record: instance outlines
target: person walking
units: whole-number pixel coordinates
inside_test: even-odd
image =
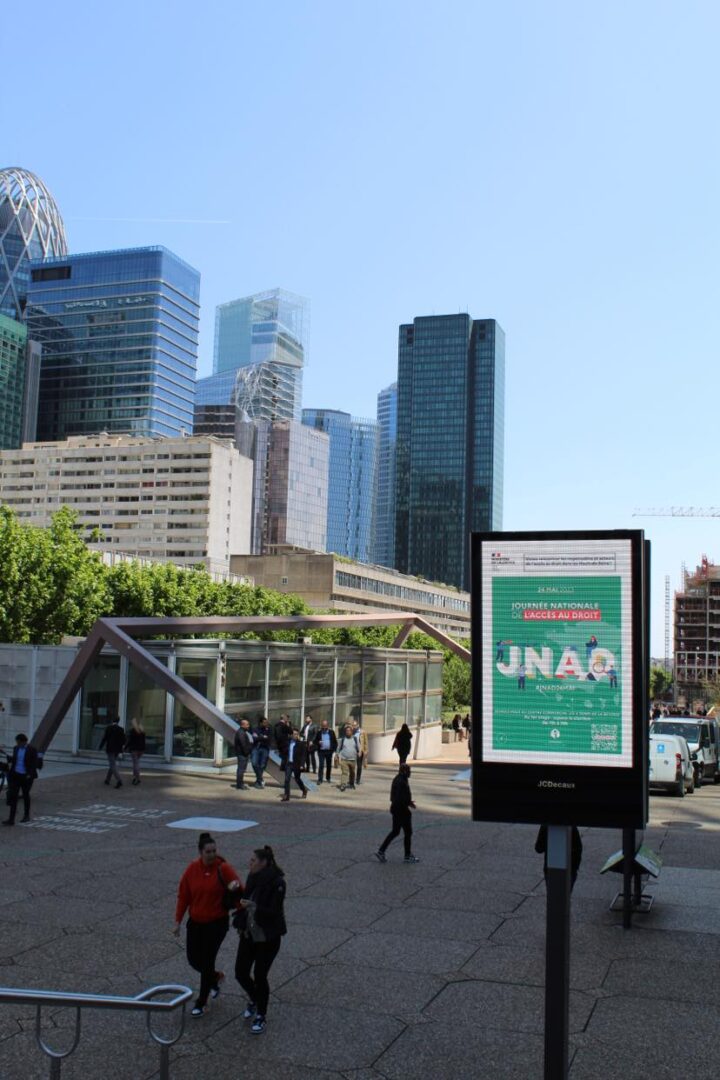
[[[453,742],[454,742],[462,739],[461,720],[461,715],[456,713],[453,718],[452,723],[452,727],[454,734]]]
[[[391,749],[396,750],[398,754],[400,764],[405,764],[409,755],[413,736],[407,724],[403,723],[401,727],[396,734],[392,744]]]
[[[250,721],[243,716],[240,720],[240,726],[234,736],[234,747],[237,761],[236,780],[234,787],[239,790],[246,790],[247,786],[244,781],[245,775],[254,743],[253,735],[250,731]]]
[[[22,792],[24,809],[23,822],[29,822],[31,804],[30,791],[34,781],[37,777],[39,762],[37,750],[28,743],[27,736],[23,733],[18,733],[15,738],[15,746],[13,750],[8,775],[8,784],[7,801],[9,809],[9,817],[3,821],[3,825],[14,826],[19,796]]]
[[[333,758],[337,750],[337,737],[334,731],[329,726],[328,719],[323,719],[319,730],[316,735],[315,744],[318,760],[318,774],[317,781],[318,785],[323,784],[323,773],[325,773],[325,780],[330,784]]]
[[[281,759],[281,769],[285,768],[287,753],[293,729],[291,725],[287,714],[283,714],[278,722],[274,725],[274,737],[276,747]]]
[[[469,713],[465,715],[462,721],[462,728],[464,729],[466,741],[470,739],[471,723],[470,715]]]
[[[272,735],[268,719],[263,716],[253,734],[254,743],[251,753],[251,763],[256,777],[255,788],[264,788],[263,774],[268,762]]]
[[[133,786],[139,785],[141,781],[140,772],[140,760],[146,748],[146,739],[143,727],[134,716],[131,720],[130,730],[127,737],[126,748],[131,755],[133,776],[132,781]]]
[[[301,731],[301,737],[306,746],[306,763],[303,771],[316,771],[316,761],[315,740],[318,729],[311,716],[307,715]]]
[[[117,766],[117,761],[126,744],[126,737],[124,728],[120,725],[119,720],[116,719],[107,725],[98,749],[105,747],[108,763],[108,768],[104,784],[109,786],[112,776],[116,779],[115,788],[122,787],[122,781]]]
[[[358,743],[357,771],[355,785],[359,786],[361,782],[361,777],[364,767],[367,762],[367,758],[369,746],[368,737],[366,733],[362,728],[358,720],[353,721],[353,734],[357,737]]]
[[[235,894],[239,900],[243,893],[242,883],[233,867],[218,854],[216,842],[208,832],[202,832],[198,842],[199,858],[189,864],[182,876],[179,884],[173,933],[178,937],[185,912],[189,912],[186,931],[187,958],[190,966],[200,974],[201,979],[198,997],[191,1013],[194,1018],[201,1017],[207,1010],[208,997],[217,998],[225,974],[215,969],[218,951],[227,933],[229,920],[226,896]]]
[[[290,800],[290,784],[293,776],[301,791],[303,799],[307,798],[308,790],[302,779],[301,773],[307,756],[307,748],[298,731],[293,728],[285,759],[285,778],[284,793],[280,800],[286,802]]]
[[[232,923],[240,934],[235,966],[235,978],[249,997],[243,1015],[244,1019],[254,1019],[250,1030],[255,1034],[263,1033],[266,1027],[269,996],[268,973],[279,951],[282,937],[287,931],[284,915],[286,884],[283,872],[277,864],[271,846],[253,850],[249,863],[249,872],[245,885],[245,892]]]
[[[392,818],[392,828],[375,854],[376,858],[383,864],[387,861],[385,852],[392,841],[403,831],[404,847],[404,862],[409,864],[419,862],[418,858],[412,853],[412,811],[415,807],[409,783],[411,772],[410,766],[404,763],[399,766],[398,773],[392,782],[390,796],[390,810]]]
[[[346,788],[355,789],[356,768],[359,751],[359,739],[353,732],[352,724],[347,724],[341,737],[337,744],[336,761],[340,768],[341,778],[339,789],[342,793]]]

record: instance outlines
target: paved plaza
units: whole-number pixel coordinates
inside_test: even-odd
[[[2,829],[0,981],[4,986],[131,994],[163,981],[198,985],[172,930],[177,879],[196,852],[197,830],[167,827],[192,816],[257,821],[244,831],[216,834],[220,850],[244,876],[250,849],[270,842],[288,878],[287,935],[270,975],[272,993],[266,1034],[254,1037],[240,1015],[246,1001],[232,977],[236,937],[231,930],[221,950],[219,965],[228,975],[219,998],[201,1020],[187,1019],[185,1035],[170,1054],[173,1080],[272,1080],[437,1080],[471,1078],[542,1078],[545,899],[541,859],[533,850],[535,827],[473,824],[469,820],[469,784],[452,778],[467,764],[463,746],[444,747],[445,759],[413,768],[417,865],[403,865],[400,839],[390,847],[386,866],[371,855],[389,827],[388,792],[394,768],[370,766],[359,791],[342,793],[325,785],[306,800],[280,804],[278,787],[238,792],[225,780],[147,772],[140,787],[107,788],[100,769],[41,775],[35,786],[32,824]],[[584,829],[584,859],[572,901],[571,1080],[716,1078],[720,1014],[717,985],[720,962],[720,787],[707,786],[687,798],[653,797],[646,841],[664,860],[652,910],[627,933],[609,907],[621,879],[597,873],[608,855],[620,846],[620,833]],[[158,1055],[140,1016],[86,1010],[80,1049],[61,1068],[67,1080],[142,1080],[158,1076]],[[0,1078],[32,1080],[48,1076],[48,1063],[35,1046],[33,1009],[5,1004],[0,1010]],[[75,1017],[69,1010],[47,1010],[44,1028],[51,1044],[70,1039]]]

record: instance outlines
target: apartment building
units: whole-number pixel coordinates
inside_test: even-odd
[[[148,438],[102,434],[95,436],[72,436],[63,441],[24,443],[21,449],[0,451],[0,501],[13,509],[21,520],[43,527],[49,524],[53,513],[65,506],[77,512],[80,525],[101,530],[97,546],[102,550],[116,550],[155,560],[167,560],[179,565],[204,564],[211,572],[228,573],[231,553],[250,551],[253,462],[240,454],[230,442],[210,437]]]
[[[674,617],[674,669],[676,686],[680,693],[701,695],[707,682],[714,683],[720,676],[720,568],[703,556],[700,564],[693,573],[685,573],[683,589],[675,594]]]
[[[458,638],[468,638],[470,634],[470,595],[455,588],[438,585],[384,567],[358,562],[332,554],[296,550],[272,555],[244,555],[233,553],[230,563],[231,572],[252,577],[256,585],[301,596],[310,607],[323,611],[367,613],[374,610],[407,611],[421,615],[438,628]]]

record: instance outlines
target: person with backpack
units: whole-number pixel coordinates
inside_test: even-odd
[[[352,724],[347,724],[344,729],[344,733],[338,741],[335,764],[340,766],[341,778],[339,790],[344,791],[348,788],[354,791],[358,757],[360,752],[358,736],[353,734]]]
[[[14,826],[18,801],[21,792],[23,797],[24,811],[23,822],[30,821],[30,808],[31,804],[30,791],[38,773],[38,769],[42,767],[42,761],[35,747],[29,744],[27,736],[23,733],[17,733],[8,775],[8,783],[7,802],[9,809],[9,818],[3,821],[3,825]]]

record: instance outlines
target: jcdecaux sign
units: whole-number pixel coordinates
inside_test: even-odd
[[[639,531],[605,533],[505,533],[475,534],[472,539],[473,769],[473,812],[475,819],[641,827],[646,815],[646,779],[647,547]]]

